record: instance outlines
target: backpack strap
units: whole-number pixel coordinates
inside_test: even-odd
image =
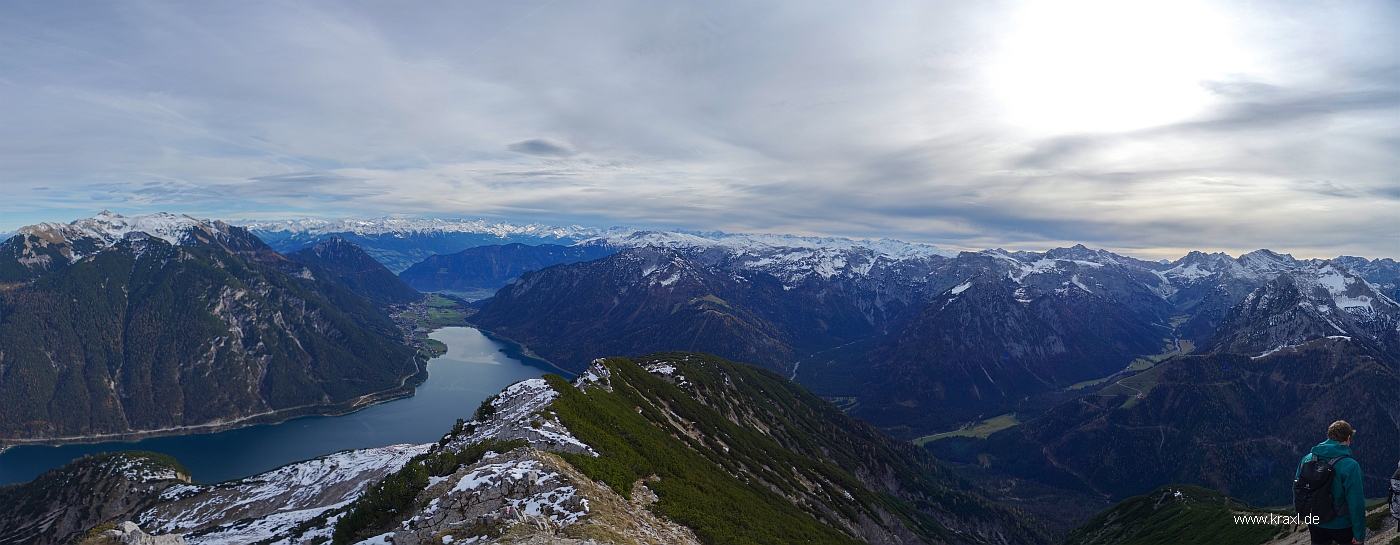
[[[1341,507],[1337,510],[1339,518],[1343,513],[1346,513],[1349,508],[1345,495],[1344,497],[1343,495]],[[1344,458],[1350,458],[1350,455],[1344,455],[1331,459],[1327,464],[1329,468],[1333,468],[1335,464]]]

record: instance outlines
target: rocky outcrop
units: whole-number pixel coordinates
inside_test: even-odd
[[[114,528],[101,533],[99,537],[110,539],[126,545],[186,545],[186,539],[180,535],[162,535],[156,536],[150,535],[140,529],[136,523],[126,521],[119,524]]]
[[[630,502],[606,486],[591,480],[556,455],[529,448],[520,448],[504,454],[488,457],[434,483],[420,494],[417,504],[428,505],[403,522],[403,528],[386,536],[396,545],[412,545],[463,542],[513,542],[570,543],[591,539],[603,543],[630,544],[662,543],[685,545],[699,543],[691,530],[660,518],[645,508],[657,498],[642,482],[635,483]]]
[[[30,482],[0,488],[0,545],[54,545],[65,543],[89,529],[112,520],[126,520],[157,502],[161,492],[172,486],[190,482],[189,473],[171,457],[154,453],[130,451],[113,454],[104,454],[80,459],[65,467],[47,472]]]

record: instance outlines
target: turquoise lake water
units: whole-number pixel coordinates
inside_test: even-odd
[[[428,362],[428,380],[418,387],[414,396],[376,405],[348,415],[303,417],[272,425],[261,425],[215,433],[152,438],[136,442],[118,442],[57,446],[20,446],[0,453],[0,485],[31,480],[41,473],[88,454],[126,450],[146,450],[172,455],[191,471],[196,481],[209,483],[250,476],[290,463],[344,450],[404,443],[434,442],[451,429],[457,418],[469,418],[482,401],[512,383],[551,372],[570,376],[541,362],[518,359],[519,347],[491,339],[474,328],[454,327],[434,331],[429,336],[448,345],[447,353]]]

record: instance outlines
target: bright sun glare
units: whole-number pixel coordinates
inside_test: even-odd
[[[1002,37],[1001,47],[988,69],[994,96],[1004,107],[1007,122],[1035,132],[1058,133],[1131,130],[1183,120],[1211,104],[1211,95],[1200,83],[1241,71],[1242,56],[1232,43],[1229,26],[1223,15],[1203,3],[1192,1],[1057,0],[1028,2],[1015,14]]]

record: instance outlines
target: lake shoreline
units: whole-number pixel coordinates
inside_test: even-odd
[[[527,363],[506,355],[520,348],[491,338],[475,327],[447,325],[433,330],[431,338],[446,345],[447,351],[426,361],[418,357],[420,372],[405,378],[401,388],[352,399],[335,406],[307,407],[260,415],[248,420],[210,425],[70,438],[44,438],[0,446],[0,485],[30,481],[46,471],[64,466],[79,458],[105,452],[144,450],[172,456],[186,466],[198,482],[216,483],[261,473],[287,464],[335,452],[400,444],[420,444],[438,441],[457,419],[469,417],[483,400],[516,382],[558,371],[539,362]]]
[[[476,326],[472,326],[489,339],[506,345],[508,349],[503,351],[508,357],[516,359],[530,366],[539,368],[561,376],[568,380],[572,380],[577,377],[577,373],[569,371],[560,367],[530,351],[528,347],[507,337],[502,336]]]
[[[416,372],[401,378],[400,386],[386,390],[365,394],[351,400],[329,405],[308,405],[274,410],[244,417],[230,421],[184,426],[154,430],[143,430],[95,435],[52,438],[0,438],[0,455],[14,446],[54,446],[93,444],[111,442],[135,442],[152,438],[216,433],[253,426],[281,424],[298,418],[319,416],[332,417],[350,414],[384,403],[413,396],[419,386],[428,380],[428,360],[414,356]]]

